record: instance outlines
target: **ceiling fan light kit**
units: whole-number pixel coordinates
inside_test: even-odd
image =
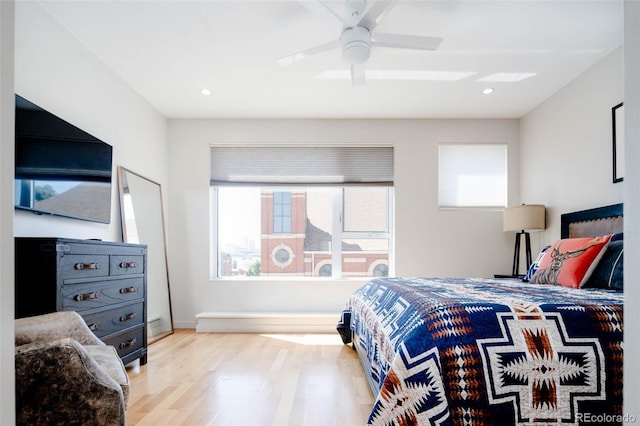
[[[342,56],[346,63],[350,65],[356,65],[363,64],[370,56],[370,52],[371,36],[369,30],[360,26],[355,26],[357,27],[348,28],[343,31],[340,39],[342,43]]]
[[[365,83],[365,64],[371,53],[371,47],[399,48],[432,51],[437,49],[443,38],[423,36],[383,33],[374,33],[375,28],[399,0],[381,0],[374,2],[368,10],[366,0],[346,0],[347,17],[341,17],[328,7],[320,0],[297,0],[306,8],[337,25],[341,25],[343,29],[339,41],[329,42],[277,60],[282,65],[290,65],[303,59],[341,47],[343,60],[351,67],[352,82],[354,86]]]

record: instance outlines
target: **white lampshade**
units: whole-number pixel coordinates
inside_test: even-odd
[[[546,226],[545,219],[545,205],[532,204],[530,205],[520,205],[508,207],[504,209],[503,220],[503,232],[514,231],[527,231],[544,230]]]

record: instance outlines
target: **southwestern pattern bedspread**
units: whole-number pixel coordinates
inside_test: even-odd
[[[354,342],[377,392],[376,400],[368,423],[374,425],[465,425],[582,424],[586,418],[604,420],[599,424],[616,423],[622,417],[623,297],[621,293],[591,289],[571,289],[559,286],[524,284],[518,281],[496,280],[417,278],[411,279],[381,278],[370,281],[351,296],[346,306],[356,338]]]

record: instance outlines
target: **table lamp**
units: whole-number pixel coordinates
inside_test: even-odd
[[[524,205],[511,206],[504,209],[503,218],[503,232],[509,232],[516,231],[513,262],[512,273],[514,277],[519,275],[519,270],[521,239],[524,234],[525,237],[525,245],[527,268],[532,262],[530,236],[529,231],[537,231],[544,230],[546,226],[545,221],[545,205],[535,204]]]

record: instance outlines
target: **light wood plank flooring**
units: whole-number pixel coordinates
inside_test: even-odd
[[[197,333],[193,330],[178,330],[173,334],[149,346],[148,362],[145,366],[134,365],[127,368],[131,383],[131,391],[127,416],[127,425],[244,425],[341,425],[365,425],[373,403],[373,397],[355,351],[349,346],[344,346],[337,334],[278,334],[243,334]]]

